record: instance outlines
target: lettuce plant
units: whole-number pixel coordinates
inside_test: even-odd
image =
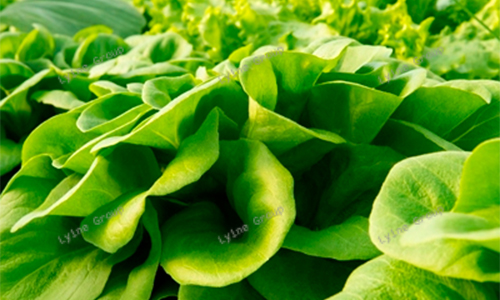
[[[322,1],[133,1],[151,17],[147,35],[138,35],[145,21],[126,3],[118,1],[23,1],[10,4],[0,12],[0,21],[11,28],[0,27],[0,143],[2,186],[0,201],[0,288],[3,299],[125,299],[292,299],[498,299],[500,276],[500,138],[500,82],[492,80],[446,80],[442,78],[492,78],[496,73],[495,32],[498,27],[497,0],[464,3],[476,15],[469,21],[459,14],[443,17],[440,11],[458,9],[452,2],[446,8],[434,1],[354,1],[348,2]],[[426,46],[443,47],[444,53],[436,58],[428,56],[421,66],[409,63],[408,58],[430,53]],[[58,79],[80,69],[71,82],[61,84]],[[121,55],[103,60],[103,54],[123,48]],[[433,35],[444,24],[457,28]],[[67,13],[75,13],[74,22],[64,22]],[[276,48],[289,50],[272,56]],[[216,80],[231,72],[232,78]]]
[[[499,266],[499,125],[500,82],[489,80],[445,80],[426,69],[390,57],[391,50],[382,46],[369,46],[341,36],[315,41],[300,51],[285,51],[253,65],[254,58],[273,50],[276,45],[238,50],[219,63],[195,51],[193,45],[173,31],[157,35],[131,36],[124,40],[98,26],[79,33],[57,52],[54,62],[34,75],[21,67],[19,73],[33,76],[6,97],[3,113],[22,125],[21,110],[6,103],[24,103],[28,90],[46,77],[57,83],[56,74],[63,72],[62,66],[79,67],[101,49],[123,46],[127,53],[98,65],[71,81],[78,104],[40,123],[26,138],[20,151],[21,167],[4,188],[0,201],[1,290],[4,299],[161,299],[176,295],[180,299],[391,299],[402,298],[493,299],[498,298]],[[55,91],[60,98],[39,93],[35,98],[61,106],[69,100],[65,90]],[[396,228],[406,228],[389,243],[380,243],[377,237]],[[76,228],[89,228],[65,244],[57,239]],[[235,78],[219,82],[216,77],[238,68],[247,69]],[[443,213],[417,225],[412,220],[444,207]],[[218,238],[243,225],[246,229],[223,244]],[[280,208],[281,214],[258,224],[252,221]],[[101,217],[118,210],[122,212],[109,218]],[[40,29],[41,39],[51,39]]]

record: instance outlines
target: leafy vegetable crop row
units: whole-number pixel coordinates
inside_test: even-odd
[[[403,57],[392,58],[393,49],[366,37],[374,46],[329,31],[307,36],[324,23],[340,30],[327,6],[335,2],[308,1],[310,12],[297,1],[284,1],[280,7],[268,2],[236,1],[220,6],[206,2],[134,2],[149,19],[149,34],[136,34],[133,20],[127,30],[113,31],[109,23],[87,27],[75,23],[70,35],[40,17],[40,22],[27,31],[11,14],[6,24],[21,29],[0,32],[1,160],[2,190],[0,201],[0,291],[2,299],[71,299],[75,300],[144,299],[282,300],[327,299],[498,299],[500,292],[500,81],[488,79],[445,79]],[[370,13],[361,6],[342,8],[364,15],[358,25],[365,28],[367,20],[403,6],[406,16],[419,17],[402,1],[386,6],[368,1]],[[6,16],[32,2],[39,11],[66,4],[27,0],[8,5],[0,14]],[[113,1],[103,4],[133,16],[140,15],[125,2]],[[291,27],[289,35],[261,29],[274,22]],[[122,53],[95,64],[94,59],[123,48]],[[68,1],[68,9],[86,6],[80,1]],[[60,79],[77,70],[70,81],[61,84]],[[475,11],[492,10],[494,0]],[[175,9],[183,12],[180,20],[172,19]],[[95,0],[88,0],[88,7],[98,7]],[[440,43],[447,59],[450,49]],[[356,30],[350,22],[344,30]],[[234,16],[244,17],[232,24]]]

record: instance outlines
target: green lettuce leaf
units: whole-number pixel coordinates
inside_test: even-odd
[[[221,154],[215,168],[220,177],[226,180],[229,201],[240,219],[234,223],[239,225],[242,236],[233,241],[230,237],[225,243],[220,237],[233,228],[224,227],[224,213],[212,202],[201,202],[190,206],[167,221],[162,228],[164,245],[161,265],[175,280],[183,285],[187,284],[220,287],[237,282],[254,272],[278,251],[295,217],[295,209],[293,200],[292,177],[260,142],[242,140],[231,142],[221,142]],[[242,227],[240,222],[247,224]]]
[[[403,99],[394,95],[378,91],[356,84],[345,82],[337,82],[333,83],[326,83],[318,85],[312,88],[310,99],[307,108],[308,119],[312,127],[328,130],[338,134],[349,141],[356,143],[368,143],[372,141],[388,119],[392,113],[396,110]],[[324,109],[322,107],[335,107],[336,109],[332,111]],[[329,95],[335,95],[333,98]]]
[[[370,236],[375,245],[387,255],[407,262],[440,275],[479,281],[500,281],[499,252],[500,231],[498,185],[499,145],[499,140],[485,142],[471,153],[450,151],[423,155],[405,160],[397,164],[391,171],[374,203],[370,218]],[[482,191],[484,199],[478,200],[470,190],[471,183],[476,188],[475,180],[479,180],[478,173],[491,178],[484,183],[488,186]],[[462,169],[465,162],[466,169]]]
[[[234,300],[264,300],[264,298],[256,291],[252,287],[245,279],[243,281],[219,288],[189,285],[182,285],[179,290],[179,300],[200,299],[215,300],[219,299]]]
[[[37,221],[22,229],[17,234],[11,234],[8,229],[24,215],[37,207],[64,176],[62,172],[51,167],[49,156],[40,155],[30,160],[10,182],[2,194],[0,224],[1,243],[2,251],[0,257],[3,262],[0,268],[2,294],[6,299],[35,298],[46,299],[62,298],[69,299],[95,299],[101,292],[113,266],[131,255],[135,250],[138,244],[137,238],[120,252],[110,255],[83,242],[81,238],[76,237],[71,243],[65,242],[65,234],[69,237],[71,232],[75,238],[73,229],[83,231],[78,226],[77,220],[59,217],[53,217]],[[36,288],[32,288],[32,282],[37,282]],[[36,250],[31,247],[37,245]],[[26,194],[22,191],[31,191]]]
[[[358,268],[350,275],[342,292],[327,299],[329,300],[380,299],[392,299],[401,297],[410,299],[415,298],[417,294],[420,299],[454,299],[461,300],[470,299],[487,300],[496,298],[495,292],[492,286],[488,286],[472,281],[444,277],[436,275],[428,271],[415,267],[410,264],[383,255],[366,263]],[[411,278],[410,282],[407,278]]]
[[[248,280],[253,287],[262,295],[267,299],[271,300],[288,299],[292,300],[311,299],[323,299],[340,291],[350,273],[359,263],[343,264],[337,261],[331,260],[327,260],[287,250],[280,250],[274,257],[255,273],[250,276]]]
[[[284,243],[283,247],[312,256],[317,257],[330,258],[338,260],[366,260],[378,256],[380,253],[371,242],[368,233],[368,219],[360,216],[354,216],[341,224],[318,231],[312,231],[304,227],[294,225],[287,236]]]

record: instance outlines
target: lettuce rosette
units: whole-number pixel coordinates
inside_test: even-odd
[[[216,65],[192,52],[191,44],[175,33],[124,39],[126,53],[92,68],[87,77],[92,99],[42,122],[23,142],[21,168],[8,183],[0,197],[2,295],[6,299],[162,299],[176,295],[180,299],[391,299],[418,294],[421,300],[438,295],[444,299],[495,299],[499,293],[494,284],[499,282],[498,177],[500,82],[488,80],[445,80],[430,71],[390,57],[390,48],[364,45],[350,38],[334,37],[310,44],[304,51],[285,51],[254,64],[254,58],[273,50],[278,44],[238,52]],[[389,243],[380,243],[377,237],[406,224],[407,229]],[[414,225],[411,221],[442,206],[443,214]],[[238,68],[245,70],[229,80],[220,81],[215,78]],[[77,230],[70,240],[62,238]]]

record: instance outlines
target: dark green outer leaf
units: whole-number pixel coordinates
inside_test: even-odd
[[[188,285],[184,285],[180,287],[179,294],[179,300],[196,300],[200,299],[209,300],[222,300],[220,299],[229,300],[266,300],[245,280],[228,286],[218,288],[208,287]]]
[[[14,168],[21,163],[21,159],[22,143],[18,144],[10,140],[5,137],[1,137],[0,152],[0,158],[1,156],[0,164],[0,175],[3,175],[9,172]]]
[[[129,4],[124,1],[110,0],[28,0],[16,2],[10,5],[0,12],[0,18],[2,23],[14,26],[24,31],[30,31],[33,23],[38,23],[43,25],[51,32],[72,36],[80,30],[92,25],[100,24],[105,25],[113,29],[115,33],[123,37],[139,33],[145,24],[144,18]]]
[[[349,275],[358,263],[346,263],[314,257],[291,251],[282,249],[257,271],[248,278],[251,285],[268,300],[317,300],[325,298],[340,291]]]
[[[311,175],[315,180],[314,184],[318,184],[320,201],[316,210],[316,214],[310,226],[315,229],[323,229],[347,219],[353,214],[368,216],[372,204],[389,171],[397,162],[405,157],[388,147],[382,147],[370,145],[341,145],[330,153],[311,170]]]
[[[124,194],[133,190],[149,187],[160,174],[158,166],[151,149],[145,147],[133,146],[122,146],[114,148],[107,156],[98,156],[88,171],[84,176],[75,173],[68,176],[51,192],[42,205],[19,220],[12,230],[17,230],[34,219],[50,215],[83,216],[87,216],[99,209],[105,209],[104,205]],[[104,226],[100,226],[98,230],[92,231],[97,235],[97,231],[104,230]],[[133,237],[132,233],[129,240]]]
[[[360,85],[346,82],[336,82],[334,83],[326,83],[313,87],[307,109],[309,121],[312,127],[328,130],[338,134],[349,141],[357,143],[370,143],[382,127],[403,100],[403,99],[391,94],[374,90]]]
[[[6,127],[20,136],[23,136],[35,124],[38,117],[36,114],[38,112],[33,110],[27,98],[29,90],[41,82],[44,78],[54,75],[54,70],[43,70],[26,80],[9,95],[0,101],[0,111],[2,114],[2,122],[7,125]]]
[[[483,141],[500,136],[500,82],[496,81],[483,80],[477,82],[482,85],[492,94],[491,103],[480,108],[466,120],[456,127],[448,134],[444,137],[458,146],[466,150],[471,151]]]
[[[372,143],[379,145],[388,146],[400,153],[406,156],[412,156],[441,151],[461,151],[460,148],[421,126],[412,123],[394,119],[389,119]]]
[[[368,219],[360,216],[355,216],[339,225],[330,227],[319,231],[312,231],[304,227],[294,225],[288,234],[282,247],[316,257],[330,258],[338,260],[363,260],[370,259],[382,253],[375,248],[371,241],[368,232]]]
[[[419,125],[429,130],[442,137],[446,135],[480,108],[491,103],[492,93],[479,81],[451,81],[443,83],[430,87],[422,87],[406,98],[391,117],[395,119],[402,120]]]
[[[0,59],[0,85],[5,89],[9,90],[17,86],[25,80],[29,78],[34,75],[33,71],[29,67],[22,63],[18,61],[11,59]]]

